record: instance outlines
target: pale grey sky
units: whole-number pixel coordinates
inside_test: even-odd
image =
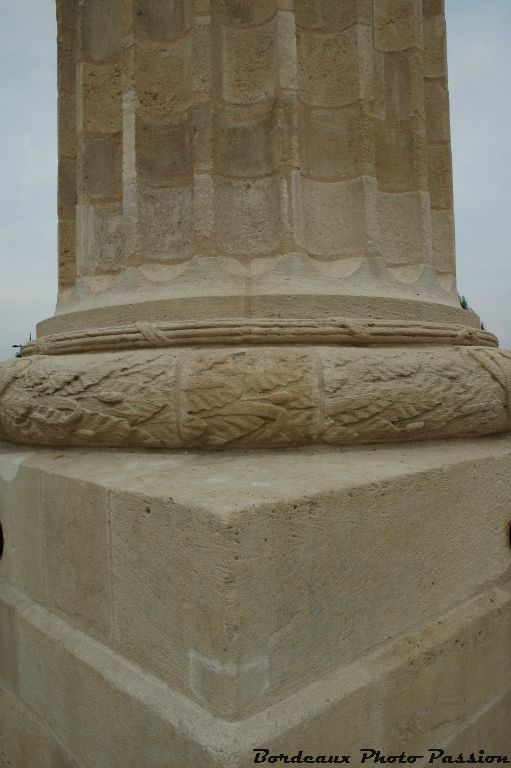
[[[53,314],[56,295],[56,108],[55,17],[53,0],[0,0],[0,359],[12,356],[12,344],[25,341],[37,322]],[[511,239],[508,232],[511,197],[511,84],[511,0],[446,0],[447,11],[457,244],[458,287],[489,328],[500,337],[502,346],[511,347]]]

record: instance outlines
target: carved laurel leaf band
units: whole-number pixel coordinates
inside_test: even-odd
[[[366,346],[397,345],[434,345],[465,346],[470,345],[496,347],[498,343],[496,337],[491,333],[457,324],[444,324],[428,322],[411,322],[381,320],[329,318],[316,320],[239,319],[208,322],[179,323],[173,322],[138,322],[122,326],[64,333],[45,336],[24,346],[22,355],[45,354],[54,355],[135,349],[209,345],[227,346],[292,344],[309,345],[357,345]]]
[[[268,346],[255,348],[166,349],[53,356],[34,355],[0,365],[0,438],[35,444],[95,446],[179,448],[278,447],[318,443],[340,445],[490,434],[510,430],[511,353],[480,346],[359,348],[332,346],[300,347]]]

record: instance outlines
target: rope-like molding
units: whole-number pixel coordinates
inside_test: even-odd
[[[497,338],[491,333],[462,325],[428,322],[348,318],[329,318],[312,320],[290,319],[232,319],[212,321],[180,322],[137,322],[127,325],[48,335],[23,346],[22,356],[38,354],[55,355],[188,346],[211,346],[306,345],[357,346],[408,345],[472,346],[498,347]]]

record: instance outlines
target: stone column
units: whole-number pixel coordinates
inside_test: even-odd
[[[409,761],[428,765],[431,748],[453,755],[509,755],[511,710],[510,581],[511,435],[511,359],[473,313],[460,307],[456,291],[443,2],[434,0],[59,0],[59,298],[56,316],[43,322],[21,358],[0,365],[0,761],[14,768],[246,768],[258,764],[339,762],[369,765]]]
[[[0,434],[19,441],[81,445],[202,446],[339,444],[493,433],[509,429],[509,359],[471,311],[461,309],[456,291],[444,12],[439,0],[302,0],[283,2],[160,0],[59,0],[59,186],[60,282],[57,315],[38,324],[38,339],[23,349],[24,361],[9,367]],[[64,377],[74,383],[51,388]]]

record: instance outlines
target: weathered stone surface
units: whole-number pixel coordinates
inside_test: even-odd
[[[86,139],[81,146],[81,167],[79,193],[81,200],[87,200],[116,198],[122,191],[121,181],[122,171],[122,137],[118,135],[111,135],[98,138]]]
[[[77,75],[79,92],[78,111],[78,118],[84,132],[92,134],[100,134],[119,133],[122,128],[122,117],[120,108],[121,100],[121,67],[116,65],[90,64],[84,63],[79,65]]]
[[[22,442],[70,445],[137,445],[149,447],[246,447],[300,445],[313,443],[350,444],[506,432],[509,428],[509,383],[511,354],[481,347],[423,350],[363,350],[327,347],[321,348],[284,349],[273,348],[170,352],[163,351],[53,357],[36,355],[4,366],[3,412],[0,416],[0,437]],[[147,326],[146,337],[159,346],[158,330]]]
[[[41,532],[45,537],[44,545],[47,567],[48,602],[50,607],[69,616],[71,620],[93,634],[109,637],[111,629],[110,567],[108,553],[108,508],[106,492],[102,489],[88,484],[73,483],[68,485],[60,478],[45,476],[41,486],[42,503],[41,514]]]
[[[421,0],[375,0],[373,5],[374,11],[375,43],[378,49],[386,51],[397,51],[422,47],[422,29]]]
[[[104,6],[93,0],[76,9],[59,0],[60,154],[61,280],[60,317],[70,323],[81,322],[77,314],[122,306],[121,314],[144,304],[152,292],[169,302],[168,310],[194,320],[197,301],[215,302],[235,275],[256,279],[285,265],[276,276],[257,285],[265,293],[250,305],[261,311],[272,299],[282,316],[294,317],[291,309],[315,294],[356,295],[364,300],[402,297],[424,306],[432,320],[457,301],[454,282],[454,242],[448,222],[452,212],[448,101],[445,71],[445,36],[442,3],[411,0],[280,2],[170,2],[139,0],[110,1]],[[315,274],[310,284],[293,259],[299,252]],[[378,277],[374,267],[377,256],[390,268]],[[352,279],[347,260],[357,259],[357,275]],[[219,261],[216,271],[200,261],[202,257]],[[338,263],[325,271],[324,258]],[[73,202],[78,195],[80,207],[75,217]],[[81,315],[82,328],[91,320]],[[176,273],[168,264],[182,265]]]
[[[13,606],[0,601],[0,678],[3,684],[16,691],[18,679],[18,641],[15,623],[15,612]]]
[[[11,580],[30,597],[46,605],[47,599],[47,584],[45,571],[44,536],[41,526],[41,505],[40,474],[36,469],[28,473],[22,465],[24,460],[30,455],[25,451],[2,453],[0,457],[0,519],[4,540],[4,549],[0,564],[0,576]]]
[[[355,766],[360,747],[424,753],[433,743],[464,749],[476,738],[493,750],[506,749],[511,682],[509,554],[510,466],[510,416],[511,358],[473,312],[461,310],[456,290],[444,8],[442,0],[57,0],[59,109],[59,301],[55,317],[39,325],[39,337],[0,369],[0,438],[32,446],[0,446],[0,521],[4,543],[0,567],[0,764],[20,768],[246,768],[254,763],[254,747],[281,753],[350,753]]]
[[[475,737],[483,738],[490,750],[507,749],[506,711],[511,681],[509,630],[511,592],[505,576],[508,565],[506,526],[509,504],[509,442],[508,438],[459,442],[427,446],[298,453],[290,463],[288,454],[196,455],[37,451],[17,458],[22,470],[43,475],[71,495],[98,486],[111,498],[112,588],[116,633],[97,642],[64,611],[57,616],[21,593],[15,580],[0,579],[0,604],[7,638],[17,637],[18,677],[2,666],[1,727],[7,728],[0,744],[14,768],[23,768],[32,748],[40,749],[39,765],[123,766],[150,759],[152,765],[168,766],[169,749],[176,768],[192,766],[246,768],[253,763],[253,743],[292,755],[305,745],[310,753],[358,753],[362,745],[419,754],[434,743],[467,749]],[[20,731],[33,721],[30,737],[22,741]],[[487,488],[491,486],[495,498],[487,507]],[[69,535],[80,541],[80,531],[70,526]],[[74,512],[63,508],[63,524]],[[395,639],[396,619],[403,632]],[[370,562],[374,579],[366,579]],[[316,630],[322,625],[322,644]]]
[[[105,326],[105,337],[115,338],[123,318],[194,321],[197,316],[223,319],[215,309],[221,296],[240,309],[233,317],[267,321],[270,317],[319,319],[331,306],[330,316],[338,319],[347,300],[360,303],[359,321],[392,319],[396,300],[410,302],[407,318],[425,317],[434,322],[456,306],[448,102],[444,63],[445,41],[442,4],[412,0],[367,0],[265,3],[129,1],[122,5],[109,0],[101,29],[97,0],[80,7],[75,21],[67,4],[59,0],[60,144],[59,240],[61,293],[58,316],[44,325],[78,330]],[[146,318],[146,308],[154,297],[162,308]]]
[[[458,756],[460,752],[467,751],[471,745],[487,744],[485,751],[486,755],[509,755],[510,750],[509,727],[511,720],[511,691],[497,697],[488,705],[482,708],[480,712],[461,728],[460,732],[443,747],[446,753]]]
[[[81,764],[73,759],[70,755],[61,745],[57,739],[33,714],[19,699],[4,689],[0,687],[0,767],[5,768],[26,768],[33,766],[39,768],[81,768]]]
[[[121,42],[121,28],[120,24],[122,4],[122,0],[87,0],[80,4],[79,13],[79,41],[82,54],[85,60],[100,61],[107,61],[116,58],[119,53]]]
[[[116,271],[121,263],[124,242],[122,224],[122,204],[115,202],[108,202],[103,204],[85,203],[77,204],[77,244],[78,248],[77,265],[77,271],[79,275],[91,275]]]
[[[153,38],[173,39],[181,36],[190,30],[191,25],[192,7],[192,0],[134,0],[132,9],[133,19],[133,27],[135,32]]]
[[[372,74],[373,51],[371,29],[364,25],[356,25],[335,35],[327,35],[305,29],[299,29],[297,38],[298,58],[299,88],[301,97],[308,105],[322,107],[339,107],[349,105],[361,99],[372,99],[374,80]]]

